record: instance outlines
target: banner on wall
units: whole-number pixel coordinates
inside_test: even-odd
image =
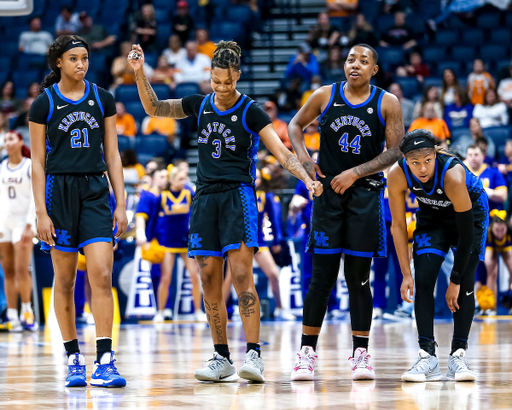
[[[148,261],[141,259],[141,247],[136,247],[133,263],[133,271],[131,284],[126,309],[125,317],[152,317],[156,314],[157,310],[156,300],[153,288],[151,276],[151,265]]]
[[[185,265],[181,257],[178,257],[176,263],[176,268],[177,290],[173,312],[178,319],[185,320],[193,319],[194,310],[194,304],[192,288],[192,283],[190,277],[190,273],[186,270]]]

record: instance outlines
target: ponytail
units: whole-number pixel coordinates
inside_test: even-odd
[[[21,149],[22,156],[26,158],[31,158],[31,152],[30,148],[26,145],[23,145]]]

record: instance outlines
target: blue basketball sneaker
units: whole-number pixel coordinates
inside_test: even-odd
[[[86,369],[85,360],[84,356],[78,353],[73,354],[68,357],[68,366],[69,372],[67,376],[65,386],[68,387],[80,387],[87,386],[86,375]]]
[[[94,363],[94,367],[92,376],[90,382],[91,386],[106,387],[122,387],[126,386],[126,381],[119,373],[114,363],[115,362],[114,355],[114,351],[111,351],[111,353],[104,353],[99,364],[96,360]]]

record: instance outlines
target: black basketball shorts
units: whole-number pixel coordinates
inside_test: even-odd
[[[109,185],[105,174],[82,175],[64,174],[47,175],[46,184],[46,205],[47,211],[54,225],[56,233],[55,244],[55,249],[65,252],[75,252],[87,245],[96,242],[113,242],[113,221],[112,212],[109,200]],[[49,252],[50,246],[43,242],[41,249]]]
[[[189,241],[188,243],[189,257],[200,256],[211,256],[224,257],[229,250],[240,248],[242,241],[249,248],[256,248],[254,252],[258,252],[258,212],[254,187],[249,185],[243,185],[236,188],[220,192],[209,193],[196,196],[193,201],[191,211]]]
[[[362,186],[352,186],[342,195],[335,193],[330,187],[324,186],[324,191],[322,195],[314,198],[312,214],[312,221],[311,230],[306,250],[311,253],[320,254],[335,254],[342,253],[348,255],[364,257],[387,257],[386,234],[386,229],[384,217],[383,190],[374,191]]]

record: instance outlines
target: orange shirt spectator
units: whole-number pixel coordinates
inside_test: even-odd
[[[216,49],[215,42],[210,41],[208,31],[204,29],[198,29],[196,32],[197,52],[203,54],[207,56],[211,59],[213,58],[213,54]]]
[[[304,133],[305,147],[310,151],[318,151],[320,147],[320,134],[318,130],[318,123],[319,122],[315,121],[307,127]]]
[[[329,17],[346,17],[355,15],[358,5],[358,0],[326,0]]]
[[[287,148],[291,150],[292,146],[288,134],[288,127],[287,123],[277,118],[277,107],[272,101],[268,101],[264,104],[264,108],[267,113],[272,121],[272,123],[277,134],[283,143]]]
[[[408,131],[419,129],[424,129],[432,132],[436,139],[443,141],[450,138],[450,133],[448,127],[446,123],[443,119],[437,118],[433,102],[429,102],[424,105],[423,112],[423,116],[413,121]]]
[[[177,131],[177,121],[171,118],[159,117],[153,117],[148,116],[143,120],[141,128],[144,135],[155,133],[166,136],[172,141]]]
[[[116,124],[117,134],[130,137],[134,137],[136,135],[137,131],[136,123],[133,116],[126,112],[124,104],[118,101],[116,104],[117,115],[116,113]]]
[[[492,75],[485,71],[484,62],[478,59],[474,61],[473,72],[469,74],[467,82],[468,92],[470,98],[473,105],[484,104],[484,97],[486,92],[488,88],[495,89],[495,83]]]

